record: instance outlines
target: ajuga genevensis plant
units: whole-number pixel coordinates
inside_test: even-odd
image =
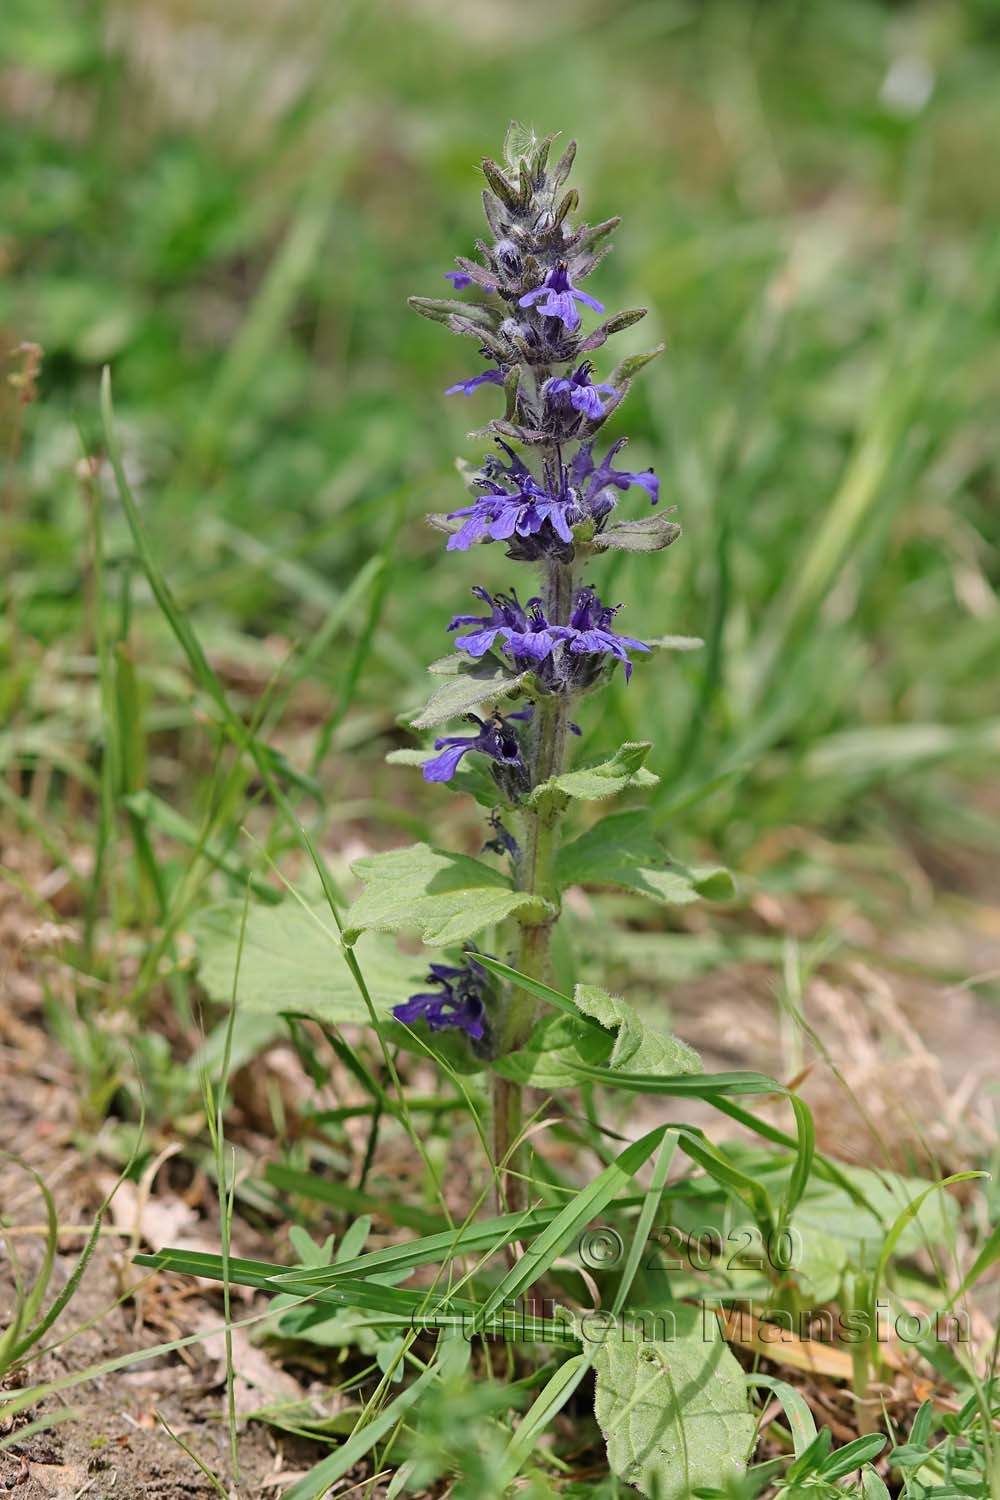
[[[390,1038],[432,1055],[453,1072],[488,1071],[495,1213],[446,1233],[291,1272],[251,1265],[252,1283],[365,1311],[366,1319],[445,1330],[432,1361],[405,1394],[391,1399],[393,1376],[410,1345],[399,1339],[380,1356],[385,1382],[366,1410],[380,1413],[290,1492],[289,1500],[314,1500],[374,1444],[438,1371],[447,1374],[470,1358],[465,1330],[573,1348],[554,1368],[488,1479],[497,1496],[531,1465],[535,1442],[593,1367],[594,1407],[615,1473],[659,1500],[686,1500],[701,1485],[721,1494],[744,1466],[755,1433],[743,1373],[689,1285],[649,1277],[649,1248],[675,1147],[703,1170],[712,1190],[745,1205],[765,1244],[780,1236],[809,1175],[811,1134],[798,1100],[799,1137],[779,1202],[691,1126],[662,1124],[629,1145],[603,1126],[598,1106],[568,1111],[574,1139],[599,1157],[600,1171],[581,1185],[561,1180],[540,1155],[528,1159],[523,1092],[605,1088],[670,1098],[697,1096],[753,1126],[732,1095],[779,1090],[761,1074],[706,1075],[692,1050],[642,1018],[626,1001],[588,982],[565,994],[552,970],[551,951],[563,893],[571,886],[615,886],[668,905],[728,892],[725,871],[686,869],[668,857],[643,807],[607,810],[598,804],[652,787],[648,742],[626,743],[596,765],[579,741],[588,699],[678,639],[641,640],[621,629],[623,601],[601,595],[594,583],[605,553],[646,553],[652,570],[680,530],[664,512],[653,467],[628,465],[623,437],[609,443],[602,431],[658,348],[598,370],[608,339],[644,316],[641,308],[610,315],[586,285],[607,252],[616,218],[591,227],[576,221],[577,193],[566,186],[575,147],[550,160],[551,143],[512,125],[501,165],[486,159],[483,202],[490,235],[448,275],[454,296],[412,299],[417,311],[472,341],[477,368],[447,391],[454,400],[494,398],[503,408],[478,435],[485,451],[467,477],[469,494],[432,517],[477,603],[447,622],[452,648],[429,668],[437,686],[409,723],[433,742],[389,757],[419,767],[426,781],[473,797],[483,808],[484,847],[476,858],[423,844],[365,857],[352,867],[366,887],[340,921],[343,952],[368,1005],[393,1009]],[[538,1311],[539,1293],[566,1287],[555,1263],[580,1250],[582,1234],[607,1214],[624,1215],[631,1242],[616,1264],[597,1254],[598,1267],[614,1272],[600,1316],[567,1306]],[[452,1291],[449,1276],[428,1290],[387,1285],[393,1275],[461,1255],[476,1261],[521,1242],[505,1273],[474,1267]],[[437,953],[419,993],[408,994],[413,967],[361,935],[416,930]],[[508,585],[491,593],[477,580],[471,561],[484,548],[502,548],[511,568]],[[206,1275],[208,1260],[166,1250],[148,1263]],[[640,1198],[630,1197],[638,1170],[652,1161],[652,1182]],[[530,1293],[530,1312],[507,1328],[504,1316]],[[361,969],[379,955],[388,967],[367,986]],[[305,1321],[331,1315],[316,1305]]]
[[[478,434],[492,445],[468,480],[470,499],[429,519],[448,535],[447,550],[473,558],[482,546],[502,547],[511,565],[509,586],[492,594],[470,578],[474,609],[449,621],[455,650],[430,668],[445,680],[413,723],[419,729],[438,728],[463,713],[470,728],[440,736],[421,761],[425,780],[466,789],[490,810],[487,847],[507,876],[489,876],[462,926],[495,924],[495,956],[537,982],[549,980],[549,953],[564,887],[584,878],[653,886],[651,894],[692,896],[694,883],[669,864],[634,818],[617,817],[568,844],[563,831],[574,800],[598,799],[656,780],[643,766],[649,744],[626,744],[605,764],[566,774],[581,700],[604,689],[616,670],[630,680],[635,660],[664,642],[638,640],[620,629],[621,602],[601,598],[590,577],[590,565],[613,548],[656,555],[679,537],[680,529],[659,507],[661,485],[653,469],[627,466],[624,437],[602,442],[603,428],[625,399],[634,377],[661,349],[624,359],[602,379],[594,365],[611,336],[641,319],[644,308],[604,316],[605,307],[584,285],[608,252],[617,217],[592,226],[576,221],[578,193],[567,185],[576,145],[551,160],[551,143],[512,125],[506,140],[504,167],[486,159],[483,203],[490,236],[446,274],[461,299],[411,298],[412,307],[477,346],[480,369],[445,392],[463,398],[489,387],[503,410]],[[473,1052],[492,1068],[494,1166],[508,1169],[502,1196],[511,1209],[524,1202],[524,1172],[516,1142],[521,1128],[521,1076],[531,1076],[508,1059],[530,1043],[540,1008],[537,993],[504,981],[471,945],[451,963],[430,966],[429,988],[396,1008],[395,1016],[410,1025],[463,1031]],[[676,1059],[690,1066],[694,1057],[677,1047]]]
[[[479,366],[447,394],[503,406],[478,436],[485,450],[468,477],[469,496],[432,516],[478,602],[448,623],[453,648],[430,667],[437,686],[410,724],[434,742],[389,758],[420,766],[425,780],[471,796],[483,807],[484,847],[476,858],[423,844],[363,858],[352,867],[366,887],[343,917],[329,879],[323,886],[341,929],[341,953],[381,1037],[433,1055],[452,1074],[487,1071],[491,1089],[493,1216],[479,1217],[476,1203],[458,1228],[360,1254],[367,1221],[356,1220],[330,1266],[311,1253],[297,1270],[167,1249],[141,1263],[236,1280],[299,1300],[289,1314],[299,1338],[344,1308],[361,1312],[366,1330],[389,1328],[377,1350],[383,1376],[349,1438],[292,1488],[285,1500],[318,1500],[402,1423],[416,1429],[414,1457],[392,1479],[391,1495],[461,1472],[455,1496],[498,1497],[529,1477],[533,1495],[556,1494],[533,1457],[547,1429],[592,1368],[594,1409],[615,1474],[657,1500],[706,1495],[750,1499],[772,1480],[773,1460],[741,1478],[755,1438],[747,1385],[794,1404],[792,1485],[837,1479],[872,1458],[885,1440],[872,1433],[829,1455],[829,1430],[809,1440],[806,1404],[781,1379],[739,1368],[714,1315],[725,1300],[797,1314],[810,1284],[823,1303],[835,1296],[874,1330],[885,1258],[914,1204],[890,1231],[862,1188],[834,1163],[814,1156],[811,1115],[797,1095],[761,1073],[705,1074],[695,1053],[596,984],[580,983],[567,995],[550,960],[563,894],[570,886],[615,886],[668,905],[728,892],[725,871],[684,869],[668,856],[645,809],[600,807],[623,793],[632,801],[657,780],[644,764],[651,745],[628,742],[596,765],[577,738],[594,715],[585,701],[677,639],[641,640],[621,629],[623,602],[597,591],[604,553],[646,553],[652,570],[680,530],[664,512],[653,467],[627,465],[623,436],[610,443],[602,431],[658,348],[604,367],[608,339],[642,318],[641,308],[610,315],[586,285],[607,252],[616,218],[591,227],[576,221],[577,194],[566,186],[574,154],[511,126],[501,165],[486,159],[483,201],[490,235],[448,272],[453,298],[413,298],[415,310],[473,341]],[[814,1172],[842,1209],[861,1210],[881,1257],[875,1270],[823,1280],[826,1251],[803,1270],[795,1212]],[[601,1116],[598,1088],[668,1100],[697,1097],[786,1151],[722,1150],[690,1123],[661,1124],[629,1144]],[[497,1420],[496,1389],[462,1395],[471,1332],[526,1343],[571,1345],[517,1386],[533,1403],[513,1431]],[[601,1162],[591,1179],[565,1178],[541,1149],[528,1160],[523,1093],[582,1089],[583,1107],[559,1109],[561,1131]],[[157,596],[201,677],[209,673],[149,559],[114,438],[107,380],[104,419],[123,503]],[[665,1211],[690,1241],[706,1223],[718,1254],[706,1264],[648,1255]],[[376,934],[416,930],[437,955],[418,994],[412,963]],[[735,1102],[739,1094],[784,1094],[796,1118],[793,1137]],[[509,583],[491,593],[476,579],[471,558],[492,546],[509,560]],[[859,1401],[881,1357],[872,1339],[851,1354]],[[723,1255],[721,1230],[757,1248],[750,1265]],[[309,1174],[272,1167],[272,1182],[309,1196]],[[581,1283],[603,1303],[580,1308],[580,1261],[610,1276]],[[431,1286],[396,1286],[416,1268],[445,1263]],[[429,1328],[443,1333],[426,1364],[412,1345]],[[667,1184],[675,1149],[700,1170]],[[607,1231],[594,1261],[582,1249],[595,1224]],[[889,1494],[874,1471],[865,1472],[864,1495]],[[420,1372],[400,1392],[394,1385],[405,1364]],[[638,1196],[636,1173],[650,1163],[651,1179]],[[494,1252],[507,1248],[508,1266],[498,1271]]]

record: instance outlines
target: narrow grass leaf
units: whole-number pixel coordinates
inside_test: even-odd
[[[658,1127],[628,1147],[586,1188],[576,1195],[531,1245],[517,1263],[501,1280],[482,1306],[477,1326],[481,1327],[498,1308],[517,1297],[545,1273],[576,1235],[593,1218],[604,1210],[618,1192],[627,1186],[634,1174],[650,1156],[666,1134],[666,1127]]]
[[[781,1403],[792,1437],[795,1456],[800,1458],[817,1438],[817,1431],[812,1411],[802,1394],[788,1382],[761,1372],[746,1374],[746,1383],[752,1388],[760,1388],[770,1391]]]

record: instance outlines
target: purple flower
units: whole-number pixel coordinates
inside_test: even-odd
[[[591,383],[590,373],[593,368],[592,362],[584,361],[570,377],[549,379],[542,388],[546,397],[557,396],[564,393],[568,395],[570,405],[590,420],[599,420],[604,414],[604,404],[599,393],[604,392],[616,400],[619,394],[614,387],[605,383]]]
[[[459,393],[469,396],[475,389],[484,384],[503,385],[504,378],[503,373],[500,369],[487,369],[479,374],[445,389],[445,394],[451,395]]]
[[[608,654],[624,662],[627,683],[633,669],[627,650],[649,652],[651,648],[637,639],[617,634],[611,627],[615,615],[622,606],[609,607],[603,606],[595,591],[587,586],[577,593],[570,621],[569,651],[575,654],[597,655]]]
[[[519,671],[532,670],[547,692],[579,691],[591,686],[599,677],[607,655],[624,663],[627,682],[633,669],[628,651],[648,651],[652,648],[637,639],[615,633],[611,624],[620,606],[604,607],[593,588],[586,587],[577,592],[568,626],[550,625],[544,614],[540,599],[532,598],[523,607],[513,590],[493,596],[478,586],[472,591],[491,607],[491,615],[479,617],[468,615],[457,616],[448,627],[451,632],[470,625],[478,628],[458,637],[455,645],[477,660],[500,643],[500,649]],[[468,748],[483,748],[469,743]]]
[[[486,469],[478,483],[483,492],[472,504],[449,513],[448,519],[466,518],[462,527],[448,539],[447,550],[466,550],[480,540],[506,540],[536,536],[549,526],[564,545],[572,544],[572,525],[583,519],[583,513],[565,483],[559,494],[552,494],[537,483],[523,464],[515,460],[508,469],[494,459],[491,473],[502,472],[507,483],[488,476]]]
[[[589,509],[593,512],[595,502],[601,491],[611,486],[623,491],[634,485],[644,488],[653,506],[659,502],[659,480],[652,469],[641,471],[626,471],[614,469],[612,460],[628,440],[623,438],[612,445],[599,465],[594,465],[592,453],[593,443],[582,444],[574,457],[571,468],[572,481],[582,492]],[[601,510],[602,514],[612,507],[610,503]],[[608,498],[613,504],[613,497]]]
[[[497,714],[487,723],[473,714],[468,714],[469,721],[479,726],[478,734],[468,737],[443,737],[435,740],[434,749],[443,752],[423,764],[423,778],[429,782],[445,782],[451,780],[463,756],[475,750],[489,756],[503,768],[524,769],[519,741],[508,720]]]
[[[489,984],[487,972],[469,956],[464,965],[456,967],[433,963],[429,967],[428,982],[439,987],[439,991],[414,994],[405,1002],[394,1007],[393,1014],[399,1021],[412,1025],[423,1018],[433,1033],[448,1028],[460,1028],[475,1040],[482,1040],[485,1029],[484,994]]]
[[[531,290],[519,299],[519,305],[525,307],[535,305],[542,297],[546,299],[538,308],[539,312],[548,317],[558,317],[569,331],[575,330],[580,324],[580,315],[575,303],[580,301],[598,312],[604,312],[604,306],[588,294],[574,287],[565,264],[561,263],[547,275],[543,284]]]
[[[543,662],[551,655],[557,644],[569,634],[566,627],[550,626],[543,613],[540,599],[532,598],[523,607],[514,592],[492,596],[484,589],[476,586],[472,592],[491,607],[491,615],[482,617],[464,615],[455,617],[448,628],[451,632],[470,624],[480,628],[457,638],[456,646],[477,660],[490,651],[499,639],[502,652],[509,656],[518,670],[525,670]]]

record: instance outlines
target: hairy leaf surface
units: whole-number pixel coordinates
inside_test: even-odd
[[[462,942],[516,911],[542,910],[540,901],[526,892],[514,890],[507,876],[475,859],[434,849],[424,843],[359,859],[351,868],[367,888],[347,913],[344,923],[344,941],[352,944],[360,934],[371,929],[386,931],[418,929],[427,945],[440,946]]]
[[[731,876],[723,869],[716,867],[690,869],[673,860],[650,828],[648,815],[640,810],[610,814],[560,850],[556,865],[557,882],[563,887],[574,884],[606,884],[624,886],[665,904],[687,904],[701,897],[717,900],[729,898],[734,890]]]
[[[698,1487],[722,1489],[742,1474],[756,1425],[749,1412],[743,1371],[726,1344],[712,1315],[679,1303],[668,1310],[667,1339],[647,1339],[641,1322],[613,1326],[593,1358],[596,1373],[595,1412],[607,1445],[609,1463],[616,1474],[652,1500],[689,1500]]]
[[[240,1013],[263,1013],[277,1017],[281,1012],[302,1012],[335,1024],[354,1022],[369,1024],[370,1016],[345,958],[327,906],[307,910],[290,900],[278,908],[257,906],[249,908],[240,963],[237,1003]],[[232,997],[244,903],[233,901],[209,908],[198,916],[194,929],[201,983],[213,999],[227,1003]],[[420,960],[400,954],[392,941],[377,933],[366,936],[357,946],[356,955],[378,1013],[387,1012],[419,988],[424,966]]]
[[[409,722],[416,729],[433,728],[490,704],[498,703],[515,696],[524,688],[530,673],[513,674],[495,658],[486,657],[476,662],[456,656],[456,668],[436,690],[425,705]]]
[[[659,777],[644,768],[643,764],[652,747],[650,742],[628,742],[620,746],[611,758],[595,766],[572,771],[553,778],[535,789],[530,800],[535,803],[556,789],[569,797],[581,800],[599,800],[615,795],[630,786],[649,787],[657,784]]]

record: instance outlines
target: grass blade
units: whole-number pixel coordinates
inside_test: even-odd
[[[516,1298],[548,1269],[577,1233],[594,1217],[602,1212],[618,1192],[624,1189],[665,1136],[666,1126],[658,1127],[628,1147],[586,1188],[579,1193],[540,1234],[487,1298],[480,1311],[477,1327],[481,1327],[496,1309]]]

